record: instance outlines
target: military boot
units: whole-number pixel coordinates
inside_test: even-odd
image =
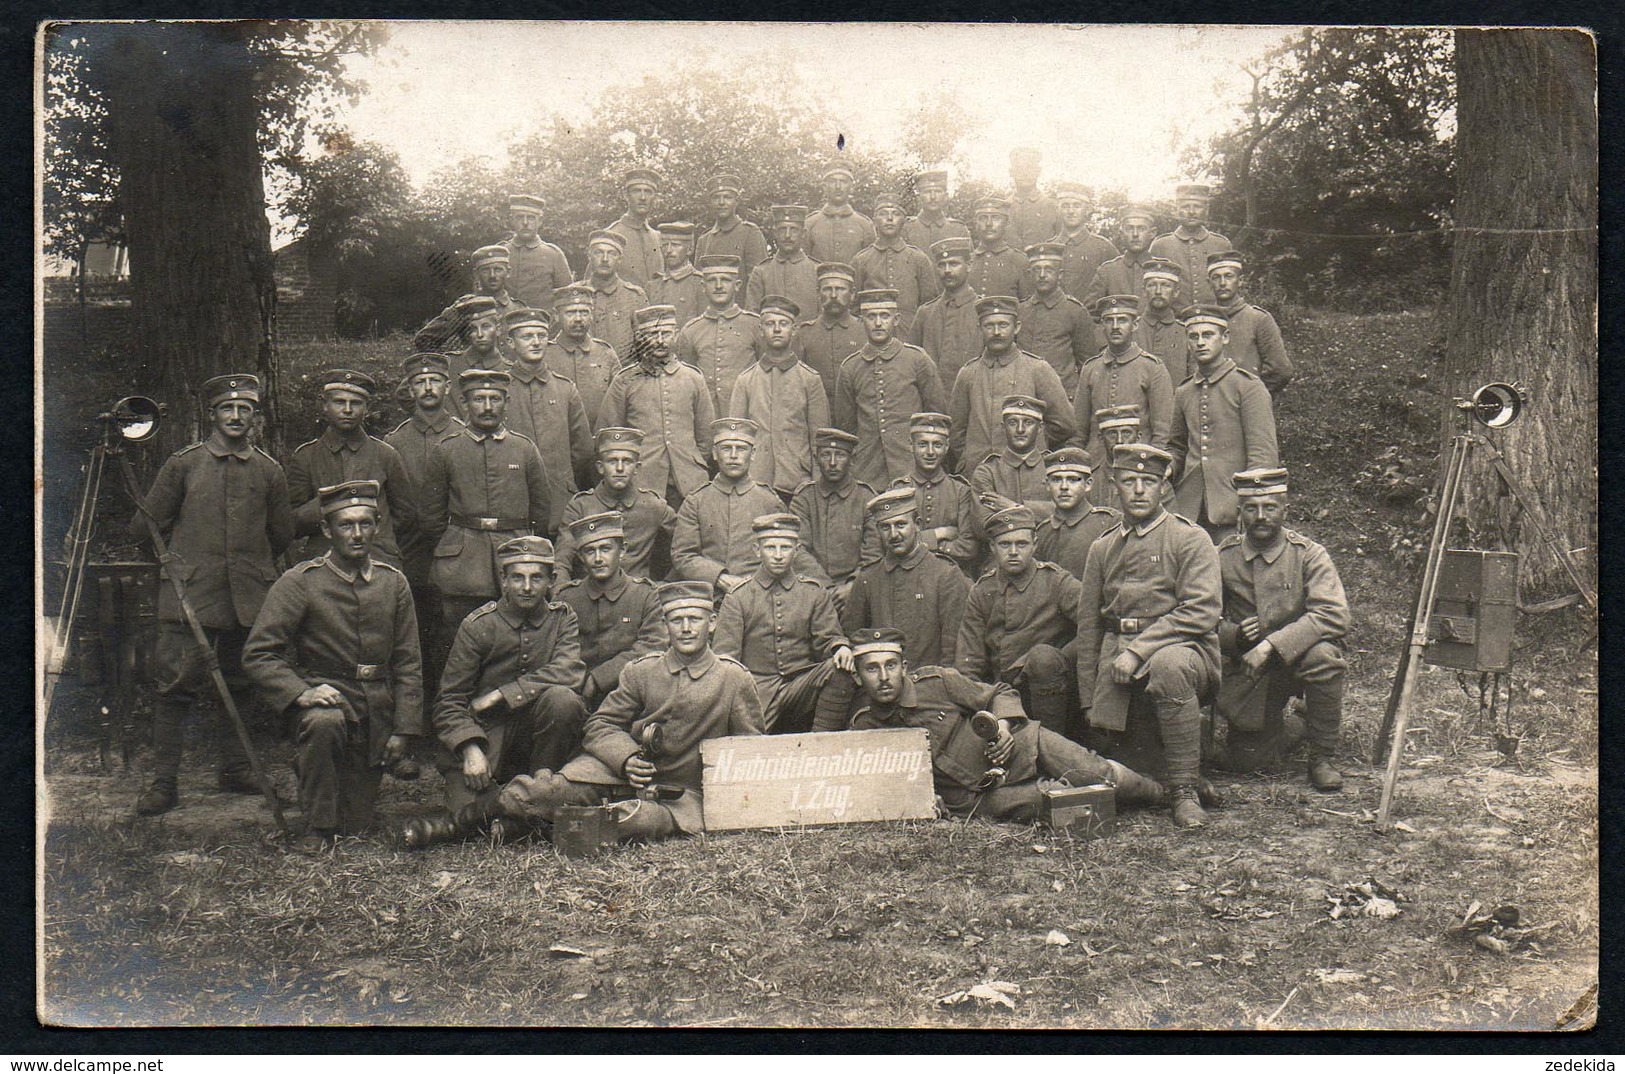
[[[1308,768],[1308,778],[1313,788],[1318,791],[1330,793],[1342,790],[1343,784],[1343,775],[1324,757],[1311,757]]]
[[[176,781],[171,778],[160,778],[154,780],[144,792],[138,797],[135,808],[137,815],[150,816],[160,815],[174,809],[178,804],[178,793]]]
[[[1115,797],[1117,808],[1134,807],[1160,807],[1169,804],[1169,791],[1159,782],[1149,778],[1116,761],[1108,761],[1112,769],[1116,790]]]
[[[1206,813],[1200,802],[1198,790],[1195,786],[1186,785],[1172,788],[1170,792],[1173,823],[1177,828],[1188,829],[1205,826],[1207,819]]]

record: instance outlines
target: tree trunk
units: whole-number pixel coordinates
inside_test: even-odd
[[[1514,381],[1527,391],[1522,419],[1506,430],[1486,432],[1531,498],[1537,519],[1561,548],[1574,551],[1583,576],[1594,585],[1597,530],[1597,132],[1595,47],[1590,35],[1575,30],[1459,30],[1456,35],[1458,98],[1456,237],[1452,264],[1442,440],[1445,444],[1461,426],[1449,401],[1491,381]],[[1461,512],[1480,547],[1498,543],[1522,553],[1523,601],[1574,591],[1551,547],[1538,540],[1536,528],[1509,503],[1484,451],[1474,453]]]
[[[206,378],[228,372],[257,372],[264,378],[273,371],[274,283],[258,133],[259,111],[254,78],[257,64],[244,39],[253,24],[136,23],[108,26],[105,54],[110,146],[120,174],[119,200],[129,251],[132,300],[142,381],[114,391],[138,391],[168,403],[170,418],[163,433],[165,448],[178,446],[205,429],[196,393]],[[274,413],[267,411],[268,429],[275,430]],[[274,408],[274,393],[266,391],[266,405]]]

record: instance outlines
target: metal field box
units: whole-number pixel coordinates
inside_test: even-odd
[[[1497,672],[1510,670],[1517,604],[1518,553],[1454,548],[1443,552],[1428,639],[1424,651],[1424,660],[1429,664],[1465,671]]]
[[[1116,815],[1115,804],[1115,788],[1107,783],[1081,787],[1066,787],[1043,791],[1039,819],[1049,827],[1055,829],[1067,829],[1082,837],[1091,838],[1107,835],[1115,830]]]

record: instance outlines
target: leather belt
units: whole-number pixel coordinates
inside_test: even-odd
[[[1133,635],[1144,631],[1153,620],[1145,618],[1115,618],[1103,617],[1101,621],[1103,629],[1109,633],[1124,635]]]
[[[318,677],[329,677],[364,682],[382,681],[387,679],[389,674],[389,666],[384,664],[357,664],[344,667],[332,666],[325,667],[305,665],[306,674]]]
[[[451,514],[450,523],[463,528],[484,531],[528,530],[531,522],[527,519],[475,517]]]

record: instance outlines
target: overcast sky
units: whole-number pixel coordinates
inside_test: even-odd
[[[1257,56],[1294,31],[1293,27],[1045,26],[946,24],[801,24],[402,22],[391,25],[390,40],[373,56],[353,59],[350,71],[368,82],[368,92],[346,117],[354,134],[393,147],[414,182],[422,184],[437,168],[476,153],[500,160],[505,143],[552,115],[585,120],[602,89],[668,74],[681,64],[736,71],[744,62],[792,63],[820,107],[827,110],[848,138],[880,146],[896,140],[918,102],[944,88],[988,122],[983,135],[966,146],[969,172],[976,178],[1005,182],[1009,147],[1029,143],[1044,149],[1044,181],[1064,178],[1126,191],[1136,199],[1165,195],[1180,176],[1176,158],[1182,141],[1214,134],[1236,120],[1246,80],[1237,64]],[[771,79],[763,78],[763,93],[777,92]]]

